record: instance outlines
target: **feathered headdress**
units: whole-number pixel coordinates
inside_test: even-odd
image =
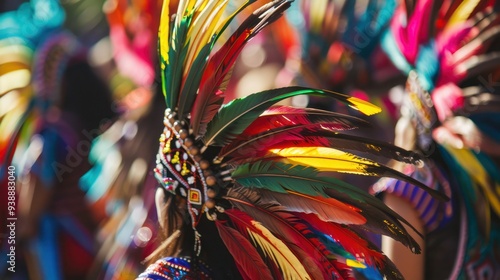
[[[460,145],[451,145],[451,141],[443,141],[438,133],[457,120],[466,120],[461,123],[463,130],[449,130],[449,135],[458,138],[471,136],[481,138],[496,137],[489,148],[498,147],[498,121],[498,90],[486,82],[482,75],[491,76],[498,71],[500,52],[498,47],[500,30],[497,1],[440,1],[419,0],[406,2],[398,8],[387,32],[383,38],[383,47],[397,67],[408,76],[406,87],[407,97],[400,122],[401,131],[396,131],[396,135],[412,130],[412,124],[416,130],[416,148],[426,153],[435,164],[433,170],[411,170],[412,176],[425,177],[424,180],[433,181],[436,188],[448,189],[452,197],[452,204],[440,205],[424,195],[418,198],[425,200],[437,210],[431,214],[426,210],[425,218],[421,206],[410,192],[411,186],[390,180],[376,184],[377,189],[394,193],[405,198],[421,215],[421,220],[431,237],[435,231],[452,227],[449,217],[459,217],[464,230],[453,234],[461,238],[456,247],[463,252],[456,259],[450,279],[458,279],[471,276],[468,267],[479,259],[484,263],[492,263],[492,274],[496,273],[493,267],[497,268],[499,246],[497,241],[500,231],[498,220],[500,213],[500,179],[498,175],[498,168],[489,156],[463,141]],[[450,173],[448,177],[441,175],[441,169]],[[413,144],[413,139],[405,139],[406,144]],[[459,134],[472,127],[466,135]],[[479,134],[477,127],[484,133]]]
[[[406,222],[376,198],[353,186],[336,178],[334,174],[341,173],[374,176],[388,176],[410,181],[441,199],[447,199],[419,182],[368,158],[378,156],[413,164],[421,162],[415,154],[376,140],[353,136],[345,132],[368,123],[356,117],[316,109],[272,106],[281,100],[298,95],[319,96],[345,104],[367,115],[379,113],[378,107],[358,99],[330,91],[301,87],[291,87],[267,90],[223,104],[224,91],[237,56],[248,41],[267,25],[278,19],[291,4],[289,0],[273,1],[255,10],[216,51],[214,47],[231,20],[254,1],[247,1],[229,16],[223,17],[228,1],[181,1],[172,21],[168,15],[168,0],[164,3],[159,33],[162,86],[167,106],[155,173],[165,192],[167,214],[160,222],[169,236],[162,247],[178,248],[172,252],[174,257],[183,256],[188,258],[163,258],[138,278],[156,275],[168,276],[169,269],[176,269],[176,275],[206,275],[208,270],[200,260],[212,267],[214,275],[220,275],[218,270],[234,266],[240,279],[317,279],[352,278],[355,270],[366,271],[374,270],[389,278],[401,278],[399,272],[381,252],[362,235],[366,231],[388,235],[400,241],[416,253],[421,251],[400,222]]]
[[[434,139],[433,131],[442,124],[456,117],[468,117],[487,135],[498,142],[498,127],[495,125],[498,113],[498,105],[495,101],[498,97],[498,91],[492,85],[485,82],[483,75],[490,77],[497,72],[500,59],[500,52],[497,47],[500,29],[499,5],[493,1],[452,1],[440,3],[426,0],[409,1],[397,9],[389,31],[384,35],[383,46],[397,67],[408,75],[406,89],[409,96],[407,107],[417,126],[419,148],[426,151],[431,149]],[[496,214],[500,216],[500,192],[490,192],[486,176],[497,177],[492,172],[483,170],[493,165],[487,157],[474,155],[471,150],[454,151],[449,145],[444,145],[467,170],[485,190],[486,197]]]
[[[300,13],[295,13],[290,17],[301,34],[302,48],[302,58],[301,73],[308,83],[315,86],[325,84],[330,87],[338,88],[347,84],[359,87],[388,78],[388,70],[395,74],[394,68],[386,56],[380,49],[380,38],[387,26],[397,5],[396,1],[347,1],[325,0],[300,0]]]
[[[407,87],[413,106],[420,134],[419,143],[422,149],[427,150],[431,142],[431,131],[442,122],[455,116],[469,116],[474,119],[476,114],[480,124],[485,112],[496,114],[496,98],[492,83],[481,76],[494,73],[500,60],[500,52],[496,46],[498,41],[500,17],[498,17],[498,4],[493,1],[458,1],[436,2],[425,0],[407,1],[397,9],[390,25],[390,29],[383,36],[382,45],[395,65],[408,76]],[[484,130],[487,134],[497,134],[491,126]]]
[[[1,102],[5,104],[16,104],[12,106],[6,106],[0,114],[0,157],[2,170],[12,163],[15,151],[18,155],[18,162],[31,137],[41,125],[45,119],[48,108],[61,101],[59,86],[62,75],[62,71],[66,66],[70,56],[75,54],[80,49],[75,37],[63,30],[62,26],[65,16],[64,11],[57,1],[47,0],[33,0],[20,6],[18,10],[13,11],[0,15],[0,47],[4,53],[0,60],[2,80],[1,82],[0,97]],[[39,9],[35,7],[44,7]]]

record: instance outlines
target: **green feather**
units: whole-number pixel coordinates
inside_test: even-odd
[[[375,208],[380,214],[389,215],[406,224],[419,234],[417,230],[398,214],[390,209],[380,200],[363,190],[336,178],[323,176],[316,168],[289,164],[278,162],[268,162],[258,161],[254,163],[248,163],[241,165],[234,170],[231,176],[237,183],[244,187],[255,188],[261,188],[276,192],[283,193],[290,190],[309,195],[320,195],[326,197],[332,197],[352,205],[364,210],[363,204]],[[406,231],[402,227],[398,225],[397,221],[393,219],[392,224],[396,226],[398,231]]]
[[[184,65],[186,58],[189,44],[186,42],[188,30],[193,16],[191,13],[190,15],[183,17],[179,25],[173,27],[171,41],[172,46],[169,49],[169,61],[165,68],[164,81],[166,84],[165,88],[166,92],[166,100],[168,108],[176,108],[181,84]]]
[[[178,118],[182,121],[190,111],[198,91],[203,72],[206,66],[209,55],[213,47],[215,36],[210,42],[203,47],[195,59],[193,63],[186,79],[186,82],[181,90],[181,94],[179,98],[178,109]]]
[[[350,102],[348,96],[330,91],[295,86],[268,90],[246,96],[246,97],[233,100],[229,103],[223,106],[213,119],[207,126],[207,131],[203,139],[206,146],[211,145],[221,146],[227,144],[246,129],[257,117],[274,104],[284,99],[300,95],[328,96],[336,99],[351,106],[355,107],[356,105]]]
[[[365,194],[357,188],[341,180],[335,178],[327,177],[318,178],[319,171],[316,168],[271,161],[258,161],[254,163],[248,163],[238,166],[231,176],[236,182],[245,187],[256,188],[262,188],[281,193],[287,193],[287,190],[290,190],[314,196],[320,195],[325,197],[329,196],[323,191],[327,188],[337,188],[343,190],[350,190],[350,193],[357,194]],[[362,199],[360,196],[358,199]]]

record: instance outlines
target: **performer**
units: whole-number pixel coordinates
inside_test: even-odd
[[[493,77],[497,73],[500,56],[498,40],[499,19],[498,4],[491,1],[459,1],[437,2],[420,0],[405,2],[396,12],[391,24],[391,30],[383,37],[383,46],[393,61],[408,77],[406,84],[406,100],[402,109],[402,115],[396,127],[396,144],[408,149],[414,149],[428,156],[431,164],[424,168],[402,167],[407,174],[451,196],[451,201],[445,203],[435,200],[409,183],[391,179],[383,179],[374,186],[374,191],[382,193],[387,204],[413,224],[424,234],[424,239],[417,238],[423,249],[424,254],[418,256],[408,254],[397,244],[383,237],[383,249],[396,264],[407,279],[498,279],[500,275],[500,204],[498,154],[493,150],[499,146],[498,129],[498,89],[482,81],[483,77]]]
[[[1,15],[0,21],[5,24],[0,31],[2,53],[11,54],[2,58],[2,68],[8,71],[9,87],[2,87],[1,104],[13,104],[1,118],[0,133],[5,139],[1,142],[2,160],[2,171],[10,165],[14,166],[17,172],[16,243],[17,273],[11,274],[5,269],[7,276],[35,279],[84,279],[95,252],[93,235],[97,225],[84,199],[84,194],[78,184],[79,177],[90,167],[86,160],[92,139],[101,127],[101,121],[112,117],[110,94],[106,85],[93,71],[87,62],[85,50],[74,36],[62,27],[64,20],[64,11],[57,1],[45,0],[34,0],[21,5],[18,10]]]
[[[335,100],[371,116],[380,111],[378,107],[356,98],[325,90],[297,87],[279,88],[256,93],[222,105],[226,85],[237,56],[245,44],[263,28],[277,19],[292,3],[287,0],[277,0],[258,8],[215,50],[214,46],[234,16],[244,9],[250,9],[252,1],[247,1],[228,17],[224,14],[230,6],[226,1],[180,1],[176,16],[169,17],[168,1],[164,2],[159,32],[159,46],[162,87],[166,104],[163,132],[160,137],[160,146],[154,171],[160,185],[156,193],[156,203],[163,242],[147,260],[154,262],[137,279],[352,279],[358,274],[370,279],[400,279],[401,275],[391,261],[362,235],[367,231],[387,235],[402,243],[414,253],[421,251],[402,224],[406,221],[376,198],[355,187],[335,178],[336,173],[393,177],[410,182],[429,192],[436,199],[446,201],[446,196],[369,158],[380,156],[411,164],[424,164],[412,153],[380,141],[350,135],[344,131],[367,125],[365,121],[351,116],[315,109],[301,109],[288,106],[272,106],[278,101],[298,95],[322,96],[329,102]]]
[[[110,27],[110,40],[113,51],[113,58],[106,65],[114,70],[108,72],[115,96],[114,108],[120,113],[120,117],[112,123],[107,130],[93,141],[88,160],[94,166],[80,178],[80,184],[86,195],[86,200],[90,202],[92,211],[99,217],[100,227],[96,234],[96,240],[99,249],[93,261],[92,269],[88,272],[88,279],[134,278],[146,267],[140,262],[154,250],[156,238],[154,229],[157,224],[156,210],[154,203],[154,194],[157,184],[152,171],[157,148],[158,136],[163,130],[162,120],[165,108],[162,91],[153,85],[155,74],[158,25],[162,1],[144,1],[110,0],[103,5]]]

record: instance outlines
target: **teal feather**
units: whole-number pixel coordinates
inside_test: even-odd
[[[438,54],[436,50],[436,44],[433,39],[427,44],[421,46],[417,59],[416,64],[416,68],[419,75],[420,81],[422,86],[425,90],[430,91],[434,89],[435,85],[435,81],[439,71],[439,60],[437,56]]]
[[[394,65],[404,73],[408,75],[413,68],[406,59],[399,48],[396,42],[393,34],[388,30],[382,36],[381,45],[385,52],[392,55],[390,57]]]

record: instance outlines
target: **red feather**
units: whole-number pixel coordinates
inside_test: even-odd
[[[221,105],[224,97],[222,93],[229,79],[231,70],[238,56],[247,42],[266,26],[279,18],[285,10],[289,7],[290,3],[277,1],[266,4],[257,10],[244,21],[235,32],[219,50],[209,60],[200,82],[199,92],[191,111],[191,123],[193,132],[196,136],[200,136],[204,134],[207,123],[214,117]]]
[[[231,202],[258,221],[260,222],[283,241],[297,256],[305,265],[306,269],[314,279],[330,279],[334,276],[341,277],[335,266],[330,261],[325,254],[324,248],[318,247],[291,225],[287,221],[283,216],[290,215],[285,212],[268,210],[254,205],[252,203],[237,199],[227,197]]]
[[[194,135],[203,134],[205,125],[215,116],[223,102],[224,98],[223,92],[225,89],[220,90],[219,88],[229,73],[236,59],[250,36],[250,31],[245,28],[244,32],[233,34],[223,47],[209,59],[207,66],[200,83],[200,90],[191,110],[191,122]]]
[[[230,156],[234,161],[243,160],[247,160],[250,158],[259,158],[265,156],[268,150],[274,148],[280,148],[282,142],[290,143],[287,147],[291,147],[295,146],[293,143],[305,142],[302,133],[306,126],[313,126],[319,129],[322,124],[306,124],[304,125],[289,125],[278,128],[255,135],[243,135],[222,148],[218,156],[221,159]],[[322,147],[330,145],[328,139],[316,137],[313,142],[315,142],[307,146],[320,146]],[[304,146],[306,145],[298,145],[298,147]]]
[[[247,161],[256,158],[264,157],[269,149],[279,149],[293,147],[329,147],[342,150],[356,151],[357,153],[370,154],[377,157],[381,156],[386,158],[414,164],[419,163],[420,157],[413,152],[408,151],[384,142],[352,135],[343,134],[326,129],[320,124],[312,124],[308,125],[300,125],[277,128],[257,135],[242,137],[225,146],[219,153],[219,159],[229,155],[233,161],[237,162],[242,160]]]
[[[243,277],[246,279],[274,279],[269,269],[254,246],[242,235],[235,229],[225,226],[220,221],[216,221],[216,225],[221,238],[234,259],[238,269]]]
[[[304,125],[314,123],[323,123],[325,128],[342,131],[356,128],[359,125],[367,125],[368,123],[361,119],[343,114],[311,108],[298,108],[286,106],[274,106],[267,110],[249,126],[245,130],[241,135],[246,136],[255,135],[279,127],[294,125]]]
[[[321,220],[315,215],[303,213],[297,213],[296,215],[309,223],[313,227],[318,230],[333,237],[335,239],[344,247],[344,249],[353,255],[365,260],[366,264],[383,268],[388,259],[385,255],[375,249],[376,247],[368,241],[362,238],[352,231],[336,223],[328,223]]]
[[[246,213],[237,209],[227,209],[225,212],[228,216],[235,227],[238,231],[248,238],[250,238],[254,241],[255,236],[250,236],[251,233],[257,234],[268,243],[268,246],[272,247],[271,251],[266,251],[261,247],[271,266],[271,271],[276,279],[291,277],[299,277],[308,278],[307,273],[297,258],[283,242],[275,236],[269,236],[270,232],[267,234],[263,231],[270,231],[251,217]],[[271,252],[276,256],[270,256]],[[280,267],[279,262],[284,265]],[[276,240],[271,240],[272,237]]]

